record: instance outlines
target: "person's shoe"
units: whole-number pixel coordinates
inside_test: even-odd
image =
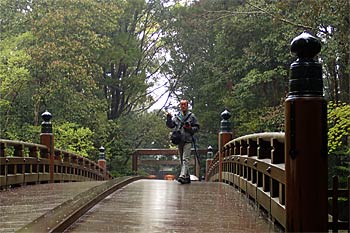
[[[190,184],[191,182],[190,177],[189,176],[185,178],[185,180],[184,184]]]
[[[186,180],[184,177],[180,177],[176,180],[180,183],[183,184],[185,184]]]
[[[189,175],[188,177],[180,177],[178,178],[178,182],[182,184],[190,184],[191,182]]]

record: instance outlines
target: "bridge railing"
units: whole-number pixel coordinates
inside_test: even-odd
[[[285,138],[284,133],[278,133],[273,132],[269,133],[260,133],[243,136],[232,140],[225,144],[223,151],[222,182],[232,185],[257,203],[262,209],[266,211],[271,219],[278,222],[282,227],[286,228],[286,180],[284,142]],[[328,210],[328,229],[332,230],[335,232],[339,230],[349,230],[350,226],[350,221],[339,221],[339,213],[338,202],[340,198],[345,198],[350,204],[350,177],[348,177],[348,187],[345,189],[339,189],[338,177],[334,175],[332,183],[332,188],[328,190],[327,196],[331,203]],[[219,182],[219,152],[215,154],[210,167],[207,169],[207,181]]]
[[[258,133],[237,138],[224,145],[222,165],[222,181],[234,186],[244,193],[250,198],[256,201],[262,208],[268,212],[271,218],[277,220],[278,223],[284,227],[286,223],[285,212],[285,189],[286,181],[284,159],[284,133]],[[219,153],[217,153],[213,161],[212,165],[208,170],[208,180],[217,182],[219,179]]]
[[[67,182],[84,181],[97,180],[112,179],[111,175],[102,167],[96,163],[86,158],[76,154],[56,149],[54,151],[53,172],[50,171],[50,164],[51,162],[48,148],[44,145],[24,142],[0,139],[0,188],[29,184],[56,182]]]
[[[47,161],[48,155],[48,150],[46,146],[38,144],[29,143],[18,141],[4,140],[0,140],[0,187],[7,187],[11,185],[17,185],[29,183],[34,183],[47,180],[48,172],[48,165]]]
[[[28,143],[26,142],[0,139],[0,189],[12,186],[17,186],[27,184],[62,182],[69,182],[112,179],[111,174],[106,169],[106,161],[104,157],[104,147],[99,148],[100,153],[98,163],[97,163],[77,154],[54,148],[54,137],[50,120],[52,117],[50,113],[46,111],[42,115],[43,120],[41,128],[40,140],[40,144]]]
[[[260,206],[267,211],[270,217],[281,225],[289,232],[325,232],[331,229],[335,231],[342,229],[350,230],[349,221],[345,222],[338,221],[338,212],[337,207],[338,197],[350,199],[349,190],[339,190],[335,182],[333,190],[328,190],[327,118],[327,103],[323,95],[322,66],[315,58],[321,49],[320,41],[308,33],[304,32],[292,40],[291,51],[297,55],[298,59],[291,64],[290,69],[289,92],[285,101],[285,133],[265,133],[253,134],[233,139],[233,133],[229,121],[231,114],[226,109],[221,115],[222,119],[218,141],[218,152],[212,161],[207,162],[207,170],[206,179],[212,181],[225,182],[235,186],[252,199]],[[333,204],[329,206],[329,199],[332,199]]]

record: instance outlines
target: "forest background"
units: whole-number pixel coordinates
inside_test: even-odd
[[[307,1],[291,0],[278,1],[260,0],[200,0],[196,1],[142,0],[0,0],[0,138],[38,143],[42,113],[46,110],[52,113],[56,147],[83,155],[95,160],[98,156],[98,147],[105,146],[108,169],[115,175],[131,175],[130,155],[136,148],[168,148],[172,146],[168,140],[169,130],[165,126],[164,109],[176,111],[176,104],[167,101],[162,109],[150,110],[158,98],[178,100],[184,98],[190,100],[192,110],[202,124],[198,137],[198,147],[205,148],[209,145],[217,148],[217,135],[220,125],[220,113],[226,108],[231,112],[234,136],[239,136],[254,133],[284,131],[284,101],[288,92],[288,80],[289,66],[296,58],[290,51],[290,41],[305,30],[321,39],[322,49],[318,57],[323,67],[324,94],[328,102],[328,146],[330,162],[330,175],[337,174],[343,177],[349,175],[350,137],[350,4],[348,0],[311,0]]]

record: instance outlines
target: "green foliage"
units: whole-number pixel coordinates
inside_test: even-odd
[[[127,117],[123,117],[118,120],[120,127],[122,137],[126,140],[128,145],[131,145],[132,148],[165,148],[169,147],[170,142],[168,137],[165,137],[165,135],[169,134],[169,129],[165,125],[165,119],[163,116],[159,116],[156,112],[151,112],[149,113],[145,112],[143,113],[137,113],[131,114]]]
[[[331,184],[333,175],[337,175],[339,178],[339,183],[340,187],[345,188],[347,187],[347,177],[350,176],[350,105],[345,103],[339,103],[329,102],[328,107],[328,142],[329,164],[328,163],[329,171],[329,184]]]
[[[134,150],[131,146],[127,143],[126,138],[123,137],[121,133],[121,126],[115,121],[110,120],[106,122],[105,129],[103,137],[99,143],[106,149],[105,154],[108,170],[113,172],[117,175],[124,175],[131,174],[131,155]]]
[[[31,76],[28,67],[31,58],[28,54],[25,48],[31,42],[32,38],[31,33],[25,33],[18,36],[12,36],[6,39],[0,41],[0,105],[0,123],[3,127],[0,127],[0,137],[7,137],[6,132],[7,127],[10,127],[10,121],[15,122],[20,121],[19,117],[15,115],[15,105],[20,104],[22,95],[31,79]]]
[[[83,0],[38,0],[34,1],[20,0],[0,0],[0,137],[28,141],[38,141],[40,114],[46,110],[52,112],[54,122],[65,122],[54,126],[57,142],[55,147],[81,153],[97,159],[96,149],[103,144],[110,169],[119,174],[130,174],[130,155],[135,148],[169,148],[168,131],[164,124],[165,119],[154,113],[144,113],[152,103],[151,88],[158,79],[165,78],[172,97],[189,99],[201,126],[198,143],[201,148],[211,145],[216,148],[221,113],[226,106],[231,112],[235,136],[264,131],[283,131],[283,101],[287,91],[289,66],[295,58],[289,53],[291,40],[306,29],[322,39],[323,45],[319,58],[323,62],[326,96],[335,101],[341,100],[349,104],[349,25],[348,19],[349,5],[348,0],[328,1],[266,1],[256,0],[248,1],[206,0],[192,1],[184,5],[181,1],[159,0],[105,1]],[[349,153],[349,114],[348,105],[331,105],[329,107],[329,147],[331,156],[345,158]]]
[[[6,134],[5,138],[7,138],[11,140],[15,140],[39,144],[40,142],[40,136],[39,138],[41,127],[39,126],[35,126],[28,124],[24,124],[20,126],[12,124],[10,124],[6,129]]]
[[[54,130],[55,144],[55,148],[59,148],[59,149],[78,154],[82,156],[89,157],[91,158],[94,153],[96,149],[93,145],[92,139],[93,133],[89,128],[83,127],[75,123],[63,123],[59,125],[55,125]]]
[[[127,114],[146,111],[152,102],[152,98],[148,89],[153,85],[153,81],[159,78],[163,55],[159,52],[163,46],[157,38],[160,28],[158,23],[164,19],[162,14],[166,9],[161,1],[145,1],[141,0],[125,1],[114,0],[110,1],[95,1],[91,0],[77,1],[64,0],[60,1],[49,0],[27,1],[17,0],[13,1],[4,0],[0,2],[0,74],[1,78],[0,87],[0,132],[1,138],[20,139],[30,141],[39,141],[38,131],[31,131],[31,125],[38,129],[41,113],[46,110],[52,113],[54,122],[65,122],[54,125],[56,142],[54,147],[77,153],[97,159],[96,149],[101,145],[108,148],[107,153],[112,164],[117,164],[116,169],[122,170],[129,166],[129,156],[134,147],[154,143],[166,147],[167,129],[155,131],[152,135],[133,141],[132,135],[134,122],[127,122]],[[105,74],[112,68],[116,70],[110,77]],[[116,119],[111,117],[111,110],[118,112]],[[129,132],[118,125],[126,123]],[[140,128],[138,132],[145,133],[148,128]],[[137,123],[141,127],[142,123],[136,119]],[[112,118],[115,122],[106,121]],[[122,115],[124,119],[118,120]]]
[[[329,102],[328,107],[328,146],[330,154],[335,153],[337,151],[342,151],[346,154],[350,155],[350,146],[348,141],[350,137],[350,105],[345,103],[339,103],[337,104],[333,102]]]

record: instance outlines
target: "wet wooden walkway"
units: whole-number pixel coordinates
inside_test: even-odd
[[[94,207],[66,232],[189,232],[193,233],[198,232],[276,232],[280,231],[266,218],[258,208],[248,201],[246,197],[230,186],[222,183],[198,182],[193,182],[189,185],[181,185],[175,181],[155,180],[138,180],[116,191]],[[71,196],[95,186],[98,182],[83,182],[79,183],[51,184],[30,186],[16,190],[15,198],[10,198],[6,192],[0,192],[0,208],[1,214],[0,219],[1,223],[0,232],[13,232],[34,219],[40,214],[51,208],[59,202],[71,198]],[[41,210],[34,213],[29,219],[25,209],[31,209],[26,203],[33,205],[37,199],[37,205]],[[65,197],[55,203],[50,201],[65,193]],[[46,196],[44,203],[41,199],[41,195]],[[71,185],[75,186],[75,194],[74,189]]]
[[[68,183],[60,183],[46,184],[22,186],[22,187],[0,191],[0,233],[14,232],[38,218],[61,204],[90,189],[104,183],[106,181],[92,181],[90,182]]]

